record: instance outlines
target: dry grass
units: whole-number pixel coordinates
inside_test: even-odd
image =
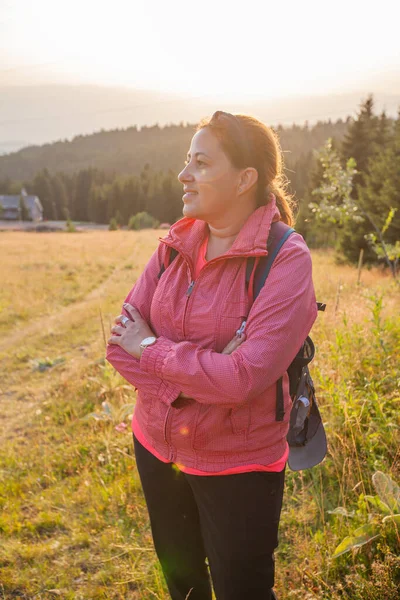
[[[1,425],[0,478],[0,598],[110,598],[165,599],[169,598],[153,549],[147,514],[136,468],[129,425],[127,433],[117,433],[113,427],[121,420],[118,411],[135,401],[132,389],[104,361],[104,342],[100,313],[107,332],[124,299],[164,232],[148,230],[139,232],[31,233],[0,233],[0,243],[7,262],[0,291],[0,359],[2,366],[0,414]],[[320,313],[312,334],[318,352],[313,369],[330,444],[330,454],[323,464],[306,473],[288,473],[277,560],[276,586],[280,600],[305,599],[393,600],[398,597],[399,563],[395,555],[398,541],[389,530],[379,540],[337,559],[331,559],[334,548],[345,535],[370,514],[360,494],[371,492],[371,474],[379,468],[396,479],[399,475],[399,383],[398,356],[400,335],[398,286],[379,269],[364,270],[358,286],[356,268],[335,265],[331,252],[314,251],[313,260],[317,299],[327,303],[326,313]],[[84,420],[86,415],[100,409],[106,399],[115,411],[109,421]],[[354,519],[336,517],[328,512],[339,505],[355,511]],[[34,368],[48,360],[43,372]]]

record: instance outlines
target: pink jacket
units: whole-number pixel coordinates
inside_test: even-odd
[[[291,403],[286,370],[309,333],[317,315],[310,253],[302,236],[296,232],[288,238],[275,260],[267,281],[249,311],[250,302],[245,287],[246,256],[260,257],[267,255],[266,245],[271,222],[281,218],[274,199],[268,206],[263,206],[254,211],[244,224],[230,249],[224,254],[208,261],[195,282],[193,275],[197,252],[208,230],[207,222],[185,217],[174,223],[151,257],[146,267],[125,300],[136,307],[158,337],[157,342],[144,350],[140,359],[134,358],[117,345],[108,345],[106,357],[116,370],[138,390],[135,417],[143,433],[157,452],[167,459],[191,468],[212,472],[247,464],[267,464],[280,458],[285,451]],[[246,339],[231,355],[222,355],[222,350],[247,316]],[[283,381],[285,416],[283,421],[275,421],[276,382],[282,375]],[[180,252],[158,281],[157,276],[171,246]],[[181,391],[192,397],[174,403]]]

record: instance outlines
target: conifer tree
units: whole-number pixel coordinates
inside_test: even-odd
[[[400,251],[399,224],[391,229],[391,238],[388,234],[400,206],[400,148],[399,123],[395,128],[395,135],[389,147],[380,156],[370,160],[370,173],[366,176],[367,186],[358,186],[357,191],[359,198],[355,200],[351,197],[354,176],[357,172],[355,160],[351,157],[347,162],[345,170],[341,166],[338,155],[332,149],[329,140],[320,154],[324,169],[324,182],[321,187],[314,190],[313,194],[319,198],[318,202],[310,203],[310,207],[319,222],[324,221],[330,222],[341,231],[340,249],[348,259],[356,261],[360,248],[369,251],[369,260],[383,259],[396,278],[397,264],[400,259]],[[381,198],[377,200],[377,189],[380,184],[382,192]]]
[[[322,221],[316,222],[310,208],[309,204],[316,201],[312,191],[322,186],[324,177],[324,168],[321,160],[318,159],[318,155],[322,148],[317,151],[310,152],[311,156],[307,162],[310,172],[308,176],[309,180],[308,189],[304,192],[304,197],[300,197],[298,211],[296,218],[296,230],[300,232],[305,238],[309,247],[333,246],[336,240],[337,234],[337,230],[328,223]],[[333,151],[338,151],[339,145],[335,138],[330,138],[330,146]],[[302,168],[301,162],[297,168]]]
[[[115,220],[118,226],[121,227],[123,225],[123,221],[121,213],[119,209],[116,212],[115,216]]]
[[[76,180],[75,191],[72,206],[72,218],[77,221],[88,221],[88,202],[91,186],[95,180],[95,170],[90,168],[79,171]]]
[[[342,145],[342,160],[350,158],[356,159],[357,171],[353,179],[353,187],[351,196],[358,204],[373,220],[375,224],[379,227],[384,225],[390,209],[387,195],[385,200],[379,198],[379,191],[384,181],[379,179],[384,176],[389,186],[392,176],[387,173],[388,149],[392,146],[394,135],[394,128],[383,110],[379,118],[373,114],[373,101],[371,95],[362,106],[357,120],[350,125],[348,134],[345,138]],[[354,263],[358,261],[360,250],[364,249],[364,262],[376,262],[377,258],[376,253],[366,237],[371,230],[371,225],[367,220],[357,222],[346,222],[340,232],[338,243],[338,248],[345,257]],[[393,222],[385,235],[390,236],[393,229]],[[371,179],[371,170],[373,174]]]
[[[393,219],[385,232],[385,239],[388,245],[393,245],[400,241],[400,110],[392,131],[390,141],[386,141],[386,144],[371,162],[369,168],[369,172],[365,178],[365,185],[359,189],[359,197],[360,203],[373,217],[379,228],[383,228],[387,219],[389,212],[394,209]]]
[[[348,131],[343,140],[342,145],[342,165],[350,158],[354,158],[357,164],[357,173],[354,178],[352,195],[353,199],[357,197],[357,185],[362,184],[364,180],[365,173],[368,172],[368,160],[379,150],[378,141],[380,131],[379,124],[379,120],[373,113],[373,96],[369,95],[367,99],[361,106],[357,117],[349,126]]]
[[[37,173],[32,183],[32,190],[35,195],[39,197],[41,203],[43,208],[43,217],[46,219],[55,219],[53,199],[53,193],[51,183],[51,178],[49,173],[46,168]]]
[[[25,202],[24,196],[21,192],[19,200],[19,206],[20,218],[22,221],[26,221],[31,220],[30,213],[30,212]]]
[[[90,221],[97,223],[105,224],[109,222],[108,213],[108,204],[110,193],[110,184],[97,185],[93,184],[91,187],[89,194],[88,207],[88,215]]]
[[[58,218],[66,219],[68,215],[68,199],[66,189],[63,181],[57,173],[51,179],[52,197],[53,195],[52,201],[55,205]]]
[[[128,223],[131,216],[139,212],[140,204],[140,199],[141,189],[139,180],[137,176],[132,176],[125,180],[122,189],[122,202],[121,211],[123,218],[124,225]]]

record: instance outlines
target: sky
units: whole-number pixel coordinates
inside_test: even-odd
[[[48,83],[81,83],[183,93],[194,96],[228,98],[237,100],[287,97],[306,94],[325,94],[330,92],[357,91],[372,76],[389,94],[392,83],[398,93],[400,87],[400,44],[398,28],[400,13],[400,2],[384,0],[366,2],[360,0],[327,2],[322,0],[285,1],[249,0],[242,2],[219,0],[172,0],[168,2],[152,0],[67,0],[0,0],[0,86]]]

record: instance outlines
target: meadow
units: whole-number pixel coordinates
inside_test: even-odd
[[[106,337],[125,297],[165,232],[161,230],[125,231],[120,230],[73,233],[0,232],[2,285],[0,289],[0,599],[169,599],[169,595],[153,547],[147,512],[135,463],[130,425],[136,392],[104,361]],[[399,355],[400,346],[399,285],[380,268],[364,269],[358,284],[357,268],[336,264],[331,250],[314,250],[313,271],[317,300],[327,303],[326,313],[320,313],[311,333],[318,352],[311,368],[330,449],[324,462],[310,470],[296,473],[288,470],[276,560],[276,589],[279,600],[396,600],[400,594],[400,521],[394,514],[400,512],[399,417],[400,386]]]

